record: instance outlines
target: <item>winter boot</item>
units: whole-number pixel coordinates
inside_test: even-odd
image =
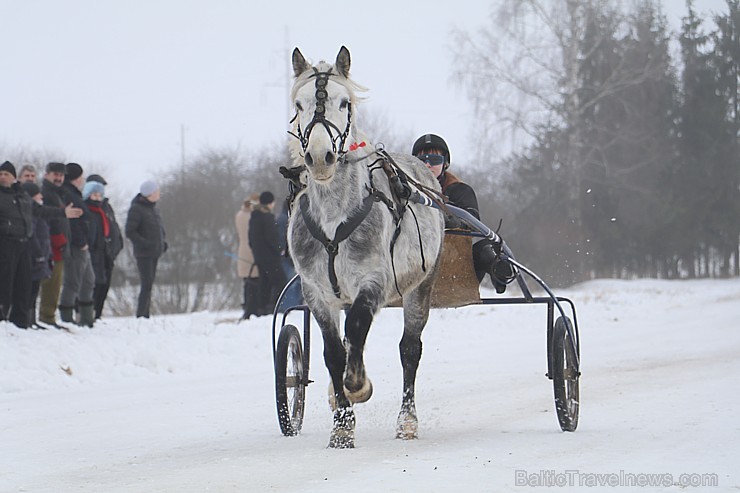
[[[61,321],[67,323],[75,323],[74,316],[74,306],[64,306],[60,305],[58,308],[59,310]]]
[[[94,304],[91,300],[90,302],[79,302],[79,308],[80,318],[79,325],[92,328],[95,321],[95,317]]]

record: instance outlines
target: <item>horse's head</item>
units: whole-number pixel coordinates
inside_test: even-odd
[[[353,132],[352,107],[355,100],[354,90],[363,89],[349,79],[350,59],[349,51],[343,46],[339,52],[334,65],[322,61],[315,66],[309,65],[297,47],[293,52],[292,59],[295,81],[291,94],[295,112],[292,135],[297,139],[292,148],[294,160],[302,159],[306,165],[311,177],[319,183],[328,183],[333,178],[337,165],[343,158],[351,141]]]

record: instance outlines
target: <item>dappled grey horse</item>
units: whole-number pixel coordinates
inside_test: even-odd
[[[325,362],[331,378],[330,400],[334,409],[334,422],[329,447],[349,448],[354,446],[355,417],[351,404],[368,401],[372,393],[372,384],[365,371],[363,351],[371,323],[379,310],[394,301],[402,301],[404,317],[403,335],[399,344],[403,371],[403,399],[397,423],[396,437],[404,439],[416,438],[418,425],[414,397],[415,378],[422,350],[421,334],[429,316],[431,292],[436,278],[444,233],[444,221],[441,211],[399,199],[397,189],[391,190],[391,176],[398,172],[413,192],[425,188],[439,192],[439,184],[422,162],[411,156],[377,152],[373,144],[354,126],[353,114],[357,101],[356,93],[365,89],[349,79],[350,53],[342,46],[333,65],[323,61],[312,67],[296,47],[292,59],[295,78],[291,96],[296,113],[293,121],[291,153],[296,165],[306,167],[302,177],[302,189],[295,199],[288,232],[289,247],[302,282],[305,300],[322,331]],[[345,310],[344,338],[340,333],[340,313]]]

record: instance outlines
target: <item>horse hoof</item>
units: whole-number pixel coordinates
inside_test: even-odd
[[[408,414],[403,414],[398,417],[396,432],[396,439],[409,440],[418,439],[418,421],[415,415]]]
[[[328,448],[341,449],[350,449],[354,448],[354,432],[340,431],[334,430],[332,432],[328,446]]]
[[[364,384],[359,390],[352,392],[345,385],[344,390],[345,394],[349,400],[353,403],[363,403],[369,400],[373,393],[373,388],[371,380],[369,378],[365,378]]]
[[[354,413],[351,408],[347,408],[338,410],[334,412],[334,426],[331,433],[328,447],[342,449],[354,448],[354,444],[355,418]]]
[[[396,431],[396,439],[407,440],[414,440],[418,438],[418,431],[416,426],[411,427],[409,426],[405,426],[403,427],[399,426]]]

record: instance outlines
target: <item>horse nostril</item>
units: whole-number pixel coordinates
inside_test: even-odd
[[[313,164],[313,159],[310,153],[306,153],[305,157],[304,158],[305,163],[310,166]]]
[[[335,158],[336,160],[334,153],[330,152],[327,152],[325,159],[326,166],[327,165],[331,165],[335,163]]]

